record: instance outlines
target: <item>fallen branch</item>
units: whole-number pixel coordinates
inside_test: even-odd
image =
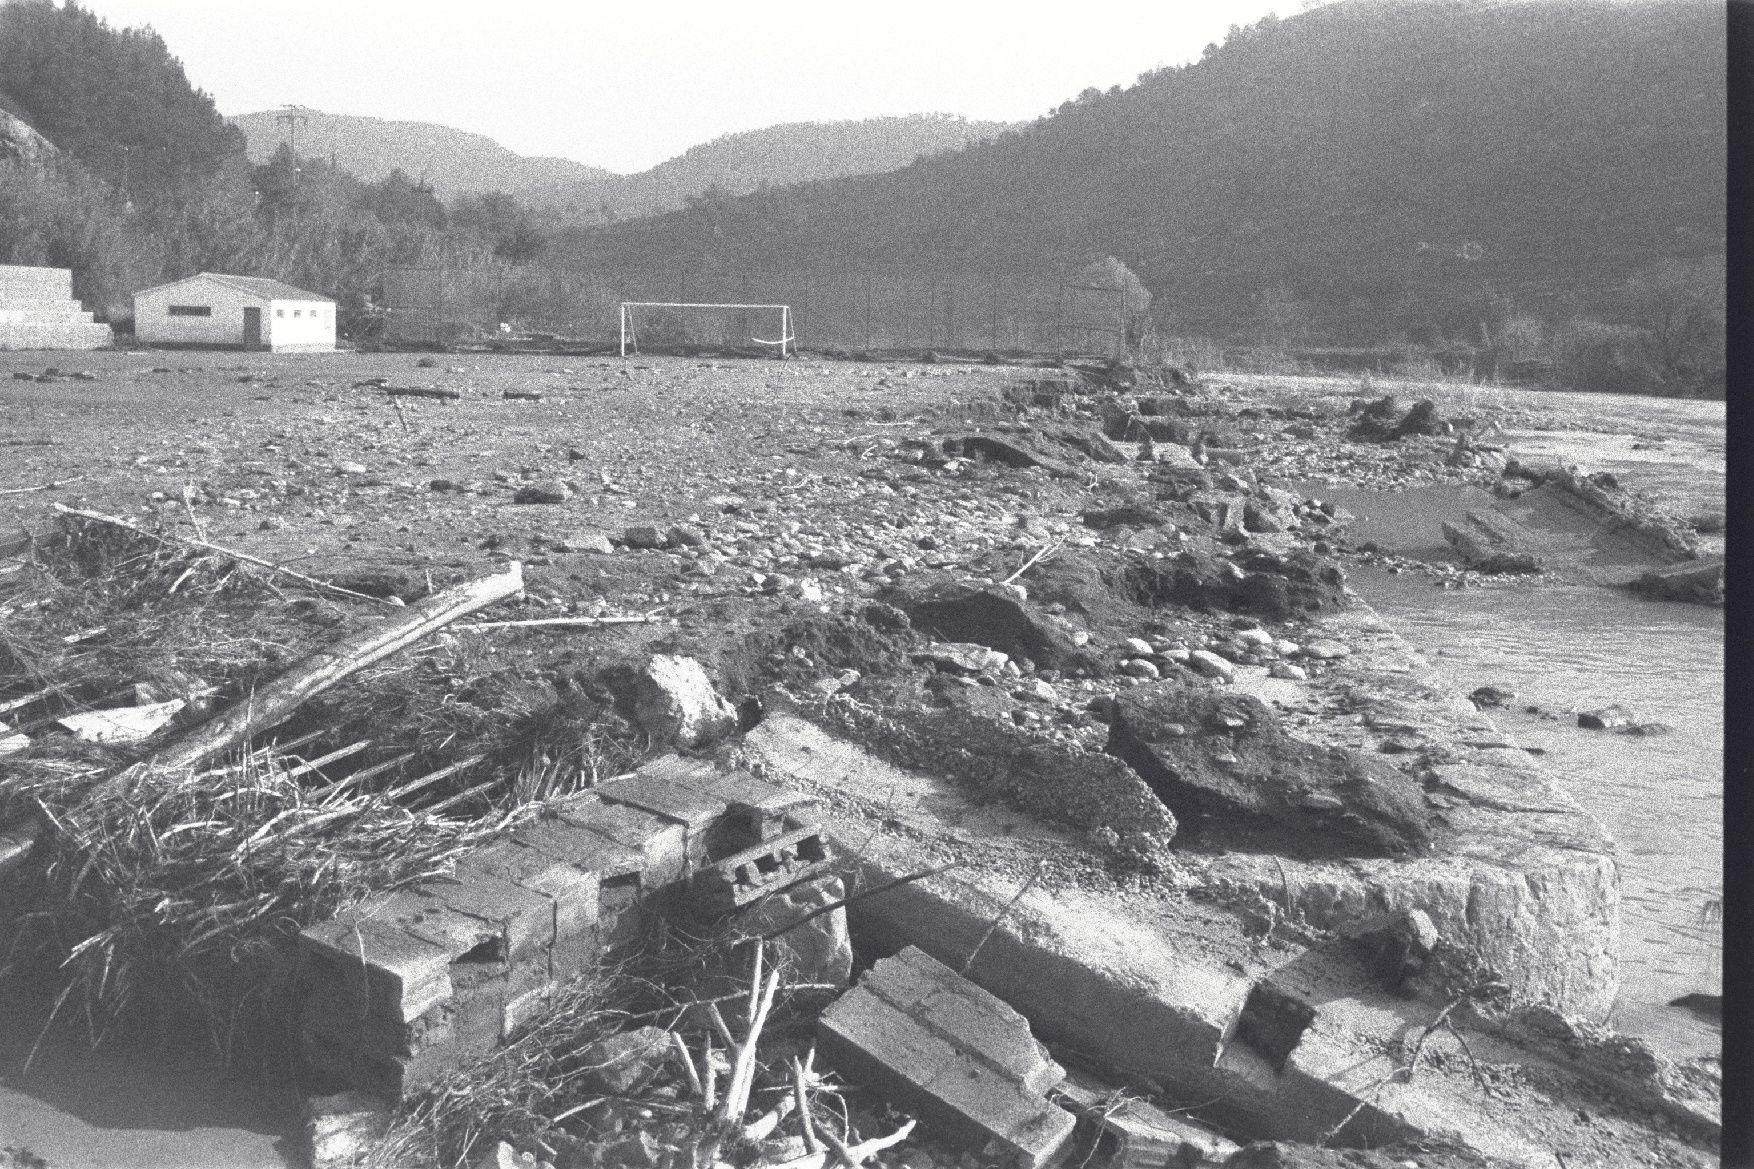
[[[207,550],[284,575],[321,589],[360,600],[401,607],[400,601],[359,593],[253,556],[200,539],[150,531],[125,519],[54,503],[53,508],[58,512],[119,527],[161,542],[175,543]]]
[[[771,941],[822,915],[866,898],[877,895],[902,885],[929,878],[959,866],[960,861],[953,861],[940,866],[900,877],[870,889],[857,892],[821,907],[783,927],[763,936],[760,941]]]
[[[513,561],[509,572],[455,587],[407,608],[406,612],[309,655],[271,683],[195,729],[180,742],[152,756],[143,766],[171,770],[190,768],[286,720],[307,700],[461,616],[521,591],[523,584],[521,565]],[[107,782],[117,784],[134,769],[128,769]]]
[[[20,494],[49,490],[87,479],[89,475],[81,475],[70,478],[39,485],[15,488],[0,489],[0,496]]]

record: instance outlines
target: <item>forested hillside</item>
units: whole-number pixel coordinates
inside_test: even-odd
[[[527,261],[544,251],[546,238],[525,210],[510,199],[475,198],[444,205],[430,189],[396,171],[368,184],[339,169],[284,152],[255,167],[246,155],[243,135],[220,118],[210,97],[193,87],[161,38],[151,31],[114,29],[73,2],[59,6],[47,0],[10,0],[0,6],[0,104],[49,141],[54,149],[0,150],[0,262],[71,267],[77,295],[102,314],[126,318],[134,290],[203,270],[276,277],[338,298],[345,327],[364,328],[372,321],[370,299],[385,267],[397,264],[491,265]]]
[[[1722,10],[1699,2],[1624,3],[1344,0],[1285,19],[1233,31],[1198,62],[1145,75],[1132,88],[1086,92],[1029,128],[894,172],[722,200],[574,239],[579,262],[615,269],[902,269],[1038,271],[1095,254],[1117,255],[1145,279],[1176,331],[1236,336],[1276,332],[1307,340],[1362,344],[1393,337],[1465,338],[1519,310],[1548,318],[1598,308],[1607,290],[1663,261],[1707,259],[1724,248],[1725,54]]]
[[[704,196],[739,195],[793,183],[895,170],[922,156],[949,150],[1005,132],[1008,124],[970,121],[953,115],[930,114],[825,123],[790,123],[722,136],[637,174],[622,175],[566,159],[522,156],[481,135],[432,124],[297,110],[295,124],[273,110],[242,115],[229,119],[245,136],[251,158],[263,163],[296,132],[301,154],[332,161],[363,179],[377,180],[397,169],[424,180],[442,198],[500,192],[578,223],[597,223],[679,209]]]

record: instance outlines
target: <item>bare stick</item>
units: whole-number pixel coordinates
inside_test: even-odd
[[[359,671],[387,657],[460,617],[522,590],[521,566],[513,561],[508,572],[452,588],[329,647],[315,651],[267,685],[195,729],[180,742],[152,756],[144,765],[167,770],[188,769],[288,719],[304,702]],[[109,782],[120,781],[125,771]]]
[[[682,1063],[691,1087],[697,1097],[705,1095],[703,1082],[685,1043],[681,1036],[675,1032],[670,1032],[670,1038],[674,1049]]]
[[[1040,549],[1016,571],[999,583],[1004,585],[1008,585],[1013,583],[1026,572],[1057,549],[1059,545],[1051,542]]]
[[[119,527],[162,542],[180,544],[212,551],[292,578],[321,589],[356,599],[402,607],[400,602],[356,592],[262,559],[200,539],[150,531],[122,518],[70,507],[56,502],[52,507],[59,512]]]
[[[838,1162],[844,1165],[858,1166],[878,1152],[898,1144],[910,1136],[917,1122],[910,1119],[893,1133],[848,1146],[826,1131],[822,1133],[823,1138],[834,1146],[833,1154]],[[759,1169],[828,1169],[830,1152],[817,1152],[771,1165]]]
[[[804,1143],[807,1151],[813,1153],[821,1151],[822,1146],[817,1137],[809,1105],[804,1067],[796,1055],[791,1058],[794,1096],[800,1119]]]
[[[617,615],[598,617],[574,617],[465,623],[452,626],[456,630],[480,631],[503,628],[570,627],[596,627],[616,625],[657,623],[662,619],[652,614],[638,615]]]
[[[1038,861],[1035,870],[1021,888],[993,919],[961,967],[959,974],[966,978],[976,959],[1001,922],[1022,899],[1035,884],[1045,867],[1045,862]]]
[[[78,482],[90,477],[87,475],[81,475],[40,485],[16,488],[0,489],[0,496],[29,493],[54,489],[69,484]]]

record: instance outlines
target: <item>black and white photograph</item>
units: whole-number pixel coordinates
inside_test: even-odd
[[[550,0],[0,0],[0,1169],[1695,1169],[1754,1164],[1739,1003],[1748,807],[1725,771],[1745,638],[1726,616],[1730,386],[1743,382],[1740,205],[1754,0],[1193,0],[555,3]]]

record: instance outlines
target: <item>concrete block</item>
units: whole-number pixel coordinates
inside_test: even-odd
[[[555,806],[552,814],[562,822],[587,829],[604,838],[612,855],[619,855],[618,850],[634,849],[643,859],[643,885],[650,889],[660,888],[681,880],[687,871],[687,825],[623,804],[611,804],[596,799],[593,792],[589,799],[574,799]],[[580,857],[577,861],[582,867],[595,868],[591,857]]]
[[[598,919],[599,875],[514,839],[494,843],[459,862],[456,871],[459,876],[478,873],[494,877],[547,897],[551,903],[553,940],[549,948],[550,978],[563,979],[580,972],[596,959],[595,927]]]
[[[877,963],[860,984],[830,1007],[818,1021],[824,1055],[852,1080],[866,1083],[917,1112],[945,1136],[1012,1165],[1033,1168],[1051,1160],[1065,1144],[1075,1123],[1071,1114],[1047,1102],[1041,1089],[1064,1076],[1034,1041],[1024,1020],[992,997],[916,949]],[[1018,1035],[1001,1037],[994,1032],[1001,1015]]]
[[[623,805],[683,824],[688,871],[706,861],[709,856],[734,852],[756,841],[746,816],[731,816],[725,801],[695,786],[673,781],[659,773],[643,771],[599,785],[592,792],[611,805]]]
[[[825,835],[816,827],[799,827],[709,865],[695,875],[692,891],[698,905],[710,912],[726,912],[826,871],[833,862]]]
[[[960,1048],[1013,1077],[1034,1092],[1044,1092],[1065,1077],[1064,1069],[1048,1057],[1044,1048],[1032,1036],[1028,1022],[1008,1004],[915,947],[909,947],[875,965],[859,985],[909,1013],[939,1033],[954,1036]]]
[[[549,817],[521,827],[512,836],[513,842],[538,850],[558,860],[573,864],[604,879],[643,872],[646,858],[641,850],[620,845],[589,829]]]
[[[450,953],[389,924],[368,920],[337,920],[310,927],[301,933],[302,968],[301,977],[309,993],[346,1007],[355,1015],[380,1016],[397,1023],[410,1023],[450,997],[453,990],[450,978]]]
[[[315,992],[306,994],[299,1012],[299,1025],[303,1031],[332,1040],[394,1055],[410,1056],[422,1053],[430,1047],[451,1042],[454,1036],[454,1004],[449,998],[410,1022],[400,1022],[383,1013],[361,1014],[349,1004],[335,1002],[331,997]]]
[[[647,922],[641,889],[635,876],[608,880],[600,887],[597,944],[605,951],[636,943],[644,934]]]
[[[455,1069],[465,1060],[466,1054],[453,1044],[436,1045],[415,1056],[400,1056],[361,1047],[310,1032],[303,1032],[300,1037],[301,1053],[308,1068],[323,1078],[350,1085],[355,1089],[395,1104],[405,1094],[430,1084]]]
[[[786,816],[799,814],[808,806],[819,803],[818,797],[767,783],[744,771],[723,771],[709,763],[676,755],[667,755],[643,765],[636,774],[655,776],[699,790],[723,802],[730,817],[747,823],[754,836],[734,851],[787,831]]]
[[[497,929],[504,940],[503,949],[504,960],[514,964],[537,959],[546,964],[548,949],[554,939],[554,902],[544,895],[480,872],[470,872],[451,878],[439,878],[420,884],[418,892],[431,897],[450,909],[485,922]]]

